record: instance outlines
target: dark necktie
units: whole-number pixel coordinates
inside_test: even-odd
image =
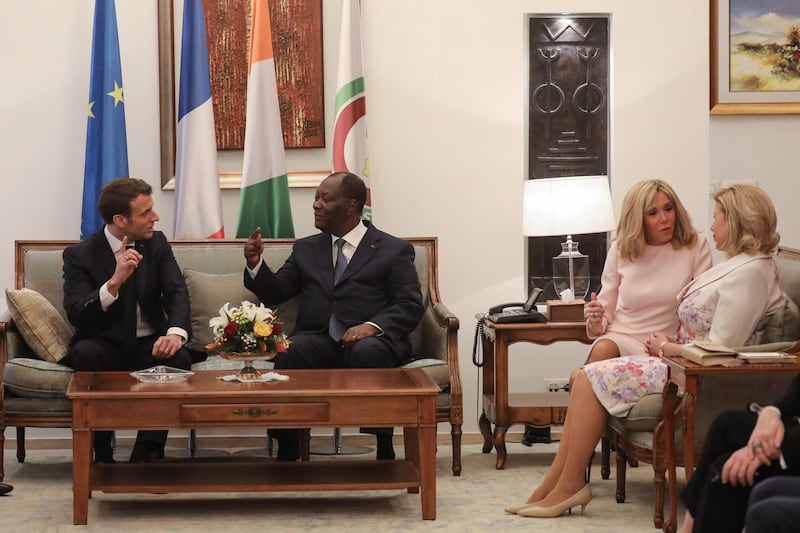
[[[137,341],[137,301],[136,278],[136,271],[134,270],[133,274],[124,282],[120,290],[120,296],[122,297],[123,311],[123,327],[125,350],[128,353],[134,353]]]
[[[336,241],[337,250],[336,263],[334,269],[334,285],[339,281],[346,268],[348,262],[343,252],[344,239],[340,238]],[[343,335],[346,330],[345,325],[332,314],[329,320],[329,334],[332,339],[337,342],[341,341]]]
[[[343,247],[345,243],[344,239],[340,238],[336,241],[337,251],[336,262],[334,272],[334,284],[338,283],[347,266],[348,262],[343,252]]]

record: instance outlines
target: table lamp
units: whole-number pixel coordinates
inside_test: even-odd
[[[524,185],[523,208],[523,235],[539,237],[561,235],[566,235],[566,242],[561,244],[562,252],[553,259],[553,277],[554,289],[563,302],[568,302],[585,298],[589,287],[589,258],[578,251],[578,242],[572,241],[572,235],[605,232],[614,229],[615,225],[613,210],[607,176],[581,176],[533,179],[527,180]]]

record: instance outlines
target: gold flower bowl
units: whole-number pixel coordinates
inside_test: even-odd
[[[277,354],[276,352],[220,352],[219,355],[226,360],[239,361],[243,361],[243,367],[237,374],[238,379],[243,382],[254,381],[258,381],[262,373],[261,371],[253,366],[253,362],[257,360],[271,360],[275,358]]]

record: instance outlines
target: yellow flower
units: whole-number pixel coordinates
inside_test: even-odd
[[[260,321],[256,321],[253,326],[253,331],[256,336],[261,337],[266,337],[270,335],[273,330],[272,326],[264,322]]]

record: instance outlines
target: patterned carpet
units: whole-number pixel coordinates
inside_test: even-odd
[[[465,445],[462,454],[463,471],[461,477],[451,476],[449,449],[440,447],[437,459],[437,520],[422,521],[419,496],[398,490],[366,492],[175,494],[108,494],[95,492],[89,502],[89,526],[72,526],[71,462],[69,450],[31,450],[25,464],[16,463],[13,451],[5,450],[6,480],[16,487],[8,496],[0,498],[0,528],[6,533],[116,532],[181,533],[211,531],[263,532],[272,529],[284,532],[313,530],[361,532],[390,531],[439,531],[478,532],[494,530],[504,531],[603,532],[655,532],[652,523],[652,468],[648,465],[628,470],[627,502],[619,505],[614,500],[615,481],[600,479],[599,454],[592,472],[593,499],[583,516],[577,513],[554,519],[531,519],[503,513],[504,506],[522,501],[541,477],[552,459],[556,444],[527,447],[509,443],[509,456],[504,470],[495,470],[495,454],[482,454],[479,445]],[[347,457],[312,456],[312,460],[347,461]]]

